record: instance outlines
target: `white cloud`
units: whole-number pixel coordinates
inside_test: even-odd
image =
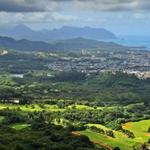
[[[66,22],[74,21],[78,20],[77,17],[69,15],[63,15],[59,13],[54,13],[53,12],[52,17],[54,21],[58,21],[59,23],[59,21]]]
[[[77,20],[77,18],[73,16],[69,15],[64,15],[57,12],[40,12],[24,13],[19,12],[17,13],[12,13],[4,12],[0,12],[0,15],[1,25],[3,24],[7,24],[11,23],[12,24],[29,23],[43,23],[60,22],[69,22]]]

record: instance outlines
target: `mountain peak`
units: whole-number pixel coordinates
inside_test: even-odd
[[[14,27],[9,30],[0,30],[0,34],[4,36],[8,36],[12,37],[16,39],[20,39],[24,38],[35,41],[39,40],[42,41],[58,40],[62,40],[76,38],[81,37],[81,38],[97,40],[107,40],[114,39],[116,38],[115,34],[110,31],[103,28],[85,27],[64,26],[63,27],[58,29],[48,30],[35,31],[31,29],[27,26],[23,24],[20,24]]]
[[[59,39],[69,39],[76,38],[80,37],[88,39],[100,40],[104,40],[115,39],[116,37],[116,35],[110,31],[104,28],[97,28],[85,26],[86,27],[81,27],[67,26],[63,26],[62,28],[55,30],[49,31],[49,35],[52,31],[53,33],[53,38],[56,39],[59,37]],[[57,38],[54,37],[57,36]]]

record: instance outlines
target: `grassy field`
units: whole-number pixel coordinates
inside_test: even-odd
[[[41,111],[45,110],[46,111],[64,111],[65,109],[60,108],[59,109],[57,105],[47,105],[49,104],[42,105],[45,107],[41,107],[41,106],[37,104],[29,105],[24,105],[10,104],[0,104],[0,110],[8,108],[11,109],[20,109],[22,111],[28,112]]]
[[[70,109],[85,110],[92,110],[95,108],[85,105],[71,105],[67,107],[63,108],[60,108],[56,105],[51,105],[47,104],[41,105],[44,107],[41,107],[41,106],[37,104],[27,105],[7,104],[0,104],[0,110],[7,108],[12,109],[18,109],[18,108],[22,110],[23,111],[29,112],[38,111],[44,111],[42,110],[49,111],[64,111],[68,108]],[[104,109],[104,107],[97,107],[97,109]]]
[[[27,124],[19,123],[17,124],[13,124],[11,127],[16,130],[21,130],[26,128],[30,126],[30,124]]]
[[[134,133],[135,137],[135,140],[140,142],[144,142],[143,143],[149,140],[147,139],[150,139],[150,133],[147,133],[148,128],[150,125],[150,120],[142,120],[144,121],[134,122],[129,122],[123,125],[123,128],[130,131]]]
[[[135,137],[136,138],[132,139],[128,138],[125,134],[119,131],[113,131],[115,137],[114,138],[103,135],[99,133],[93,132],[92,131],[88,129],[84,131],[81,131],[81,134],[88,136],[91,140],[97,142],[101,142],[112,147],[120,146],[121,150],[132,150],[135,145],[137,146],[145,142],[147,142],[150,137],[150,134],[146,132],[148,131],[147,130],[150,125],[150,120],[142,120],[144,121],[134,122],[130,122],[123,125],[123,128],[128,130],[134,133]],[[102,125],[96,124],[89,124],[86,126],[95,126],[104,130],[105,131],[110,129]]]
[[[88,136],[89,137],[91,141],[104,143],[104,144],[108,145],[112,147],[116,147],[118,146],[122,149],[120,150],[125,150],[129,149],[127,150],[132,150],[132,146],[133,144],[129,142],[129,144],[128,144],[124,142],[122,142],[116,138],[112,138],[98,133],[90,131],[91,130],[84,130],[86,131],[81,131],[81,134],[84,135]]]
[[[74,108],[80,110],[84,110],[82,109],[87,110],[91,110],[95,108],[85,105],[71,105],[67,107],[70,108]]]

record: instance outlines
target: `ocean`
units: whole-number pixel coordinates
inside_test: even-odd
[[[150,37],[133,37],[135,36],[131,37],[132,36],[128,37],[120,37],[112,41],[114,42],[122,45],[134,47],[146,47],[146,49],[150,50]]]

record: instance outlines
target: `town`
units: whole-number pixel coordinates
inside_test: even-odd
[[[150,76],[150,52],[148,51],[131,50],[125,51],[90,51],[82,50],[81,54],[79,54],[73,55],[69,54],[66,56],[62,56],[58,54],[54,54],[52,53],[49,55],[54,56],[55,56],[55,60],[47,64],[47,65],[50,70],[57,71],[66,71],[64,72],[75,70],[81,72],[87,73],[87,74],[91,73],[95,73],[107,71],[122,71],[130,74],[134,74],[141,78],[149,78]]]

